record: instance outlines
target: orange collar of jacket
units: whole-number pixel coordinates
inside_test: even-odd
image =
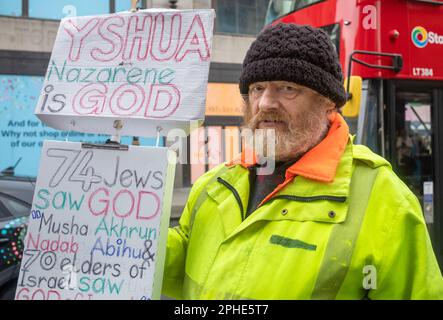
[[[349,139],[349,127],[343,118],[339,113],[335,112],[331,116],[330,120],[331,124],[330,128],[325,138],[317,145],[300,158],[299,160],[286,170],[286,180],[290,180],[297,175],[324,182],[333,182],[339,162]],[[243,150],[240,157],[226,164],[228,166],[240,165],[247,168],[253,165],[257,164],[257,158],[254,153]]]

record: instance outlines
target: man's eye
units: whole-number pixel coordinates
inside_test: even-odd
[[[280,88],[282,89],[281,90],[285,92],[296,92],[297,90],[297,88],[290,86],[284,86]]]
[[[264,87],[260,86],[253,86],[251,89],[251,91],[256,92],[262,92],[264,89]]]

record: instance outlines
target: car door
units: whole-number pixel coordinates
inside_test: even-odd
[[[28,218],[30,210],[30,205],[25,202],[2,193],[0,193],[0,285],[8,281],[13,277],[15,272],[11,271],[12,267],[18,266],[21,261]]]

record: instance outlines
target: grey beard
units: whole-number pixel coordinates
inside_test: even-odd
[[[272,152],[268,152],[268,144],[265,138],[262,148],[263,154],[259,154],[260,156],[273,158],[277,161],[286,161],[300,158],[310,150],[320,143],[326,136],[329,130],[330,126],[329,122],[326,119],[326,125],[317,117],[317,121],[315,124],[310,122],[305,126],[306,130],[291,128],[288,132],[282,133],[276,133],[275,146],[275,150],[269,150]],[[311,128],[316,128],[315,130]]]

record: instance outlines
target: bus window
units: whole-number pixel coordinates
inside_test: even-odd
[[[266,17],[266,24],[272,23],[276,19],[295,11],[316,3],[324,1],[325,0],[270,0]]]
[[[379,128],[380,124],[379,119],[379,95],[380,81],[378,80],[367,79],[363,81],[361,104],[361,109],[359,114],[357,134],[357,139],[356,143],[365,145],[378,154],[383,155],[380,144],[380,139]]]

